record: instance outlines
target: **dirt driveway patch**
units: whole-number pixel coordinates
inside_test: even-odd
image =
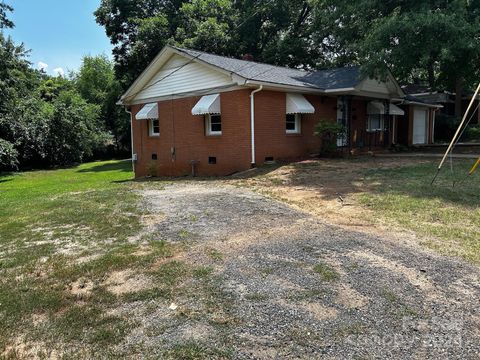
[[[173,298],[174,305],[142,302],[121,310],[124,317],[138,316],[142,324],[130,334],[118,349],[120,353],[131,354],[141,348],[141,354],[159,354],[167,348],[171,357],[181,357],[187,350],[208,358],[232,357],[237,359],[316,358],[476,358],[480,352],[479,269],[460,260],[440,256],[400,237],[380,236],[328,224],[322,217],[309,214],[246,189],[227,185],[223,181],[187,182],[173,182],[157,191],[152,185],[143,191],[145,205],[152,214],[162,214],[158,222],[149,226],[166,241],[185,245],[184,261],[197,269],[198,280],[183,285]],[[211,294],[195,290],[206,283],[211,289]],[[208,353],[211,348],[226,349],[221,353]],[[208,309],[202,308],[199,303],[209,303]],[[142,311],[153,306],[157,311]]]

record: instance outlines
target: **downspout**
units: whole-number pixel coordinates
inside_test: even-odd
[[[259,92],[263,90],[263,85],[259,85],[261,86],[257,89],[252,91],[250,95],[251,109],[251,158],[251,162],[252,168],[256,166],[255,142],[255,108],[254,95]]]
[[[129,114],[130,116],[130,121],[131,139],[131,150],[132,168],[132,169],[135,174],[135,167],[134,150],[134,146],[133,139],[134,141],[133,130],[133,117],[132,112],[128,110],[128,107],[125,107],[125,112]]]

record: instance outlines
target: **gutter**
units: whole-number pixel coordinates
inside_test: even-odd
[[[130,116],[130,121],[131,139],[131,149],[132,163],[132,167],[134,174],[135,172],[135,166],[134,151],[134,147],[133,124],[133,117],[132,112],[128,110],[128,107],[125,107],[125,112],[129,114]]]
[[[257,89],[252,91],[250,95],[251,109],[251,162],[252,168],[256,166],[255,141],[255,105],[254,98],[255,94],[263,90],[263,85],[259,85],[261,86]]]

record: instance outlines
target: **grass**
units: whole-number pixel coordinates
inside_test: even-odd
[[[480,264],[480,233],[478,229],[480,225],[480,172],[475,173],[472,177],[452,187],[454,180],[464,179],[464,174],[472,165],[472,161],[462,160],[455,160],[453,175],[448,168],[444,168],[436,183],[432,187],[431,182],[435,172],[435,167],[433,163],[418,164],[392,169],[378,169],[365,171],[365,181],[378,184],[374,189],[357,195],[358,201],[373,211],[376,217],[383,221],[415,232],[427,238],[426,245],[446,255],[460,256],[474,263]]]
[[[115,270],[130,268],[143,268],[158,258],[171,256],[171,250],[165,244],[150,242],[151,253],[140,258],[133,255],[138,246],[129,244],[127,240],[141,229],[140,218],[142,214],[137,207],[137,197],[132,190],[130,163],[125,161],[108,161],[92,163],[66,169],[0,175],[0,293],[0,321],[2,328],[0,335],[0,348],[4,349],[12,340],[12,336],[24,336],[26,341],[40,341],[46,344],[73,343],[106,347],[121,341],[130,322],[123,319],[105,314],[106,307],[115,305],[118,299],[100,286],[106,274]],[[91,294],[79,298],[68,292],[69,285],[80,278],[87,278],[95,285]],[[41,315],[46,318],[46,325],[33,326],[31,318],[35,315]],[[82,255],[97,254],[95,259],[81,264],[75,260]]]
[[[17,342],[39,350],[39,357],[50,357],[48,349],[54,349],[66,358],[116,358],[125,354],[116,352],[116,345],[124,343],[126,335],[140,325],[139,318],[119,315],[111,311],[125,306],[140,307],[146,314],[156,311],[160,307],[186,298],[208,312],[193,312],[195,317],[218,328],[220,334],[226,334],[232,321],[230,296],[219,287],[220,280],[214,276],[214,268],[209,266],[190,267],[174,258],[187,249],[185,244],[175,246],[164,241],[161,234],[154,232],[144,233],[141,217],[146,214],[138,207],[139,195],[134,191],[147,185],[131,181],[133,175],[129,161],[109,161],[86,164],[72,168],[47,171],[37,171],[14,174],[0,174],[0,302],[0,357],[29,357],[22,346],[4,354],[4,349]],[[164,355],[168,358],[229,358],[229,353],[226,339],[223,347],[213,348],[200,343],[189,342],[173,345]],[[148,287],[124,293],[112,293],[106,280],[113,274],[123,273],[140,275],[152,283]],[[214,261],[221,261],[224,255],[210,248],[207,253]],[[177,236],[188,239],[194,235],[182,229]],[[138,349],[134,347],[125,351],[132,356]],[[159,188],[164,184],[158,182],[148,186]],[[192,216],[191,222],[199,220]],[[163,330],[153,328],[151,332]],[[40,317],[41,322],[33,321]]]
[[[322,263],[319,263],[313,267],[313,271],[318,274],[320,275],[321,279],[327,282],[335,281],[339,278],[339,274],[332,268],[326,264]]]

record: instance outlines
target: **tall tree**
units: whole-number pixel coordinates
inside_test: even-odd
[[[7,12],[9,12],[13,11],[13,8],[7,4],[3,3],[0,3],[0,29],[7,28],[13,28],[14,26],[13,22],[7,18]]]
[[[480,51],[479,0],[433,0],[425,1],[411,0],[393,1],[371,0],[350,1],[346,0],[315,0],[314,5],[314,26],[319,32],[330,34],[323,41],[332,51],[332,60],[341,62],[360,63],[367,74],[381,77],[385,74],[385,70],[388,66],[400,81],[409,82],[418,79],[425,81],[433,88],[441,87],[456,88],[458,94],[457,98],[461,100],[464,83],[469,88],[475,80],[479,70]],[[457,106],[458,114],[461,107]]]
[[[127,114],[115,104],[123,91],[115,76],[113,63],[104,55],[99,56],[84,56],[79,73],[75,75],[75,84],[81,96],[89,103],[99,106],[100,112],[101,127],[113,135],[114,142],[116,153],[120,152],[129,145],[129,124]]]
[[[94,13],[97,23],[105,27],[106,33],[114,47],[113,51],[117,73],[124,87],[128,86],[148,64],[159,51],[175,33],[178,25],[177,20],[180,8],[183,2],[179,0],[102,0],[100,6]]]
[[[103,0],[95,14],[98,23],[105,27],[107,35],[115,46],[114,53],[117,73],[124,86],[128,86],[148,64],[165,44],[169,43],[230,56],[240,57],[247,55],[258,61],[268,62],[273,64],[309,68],[322,64],[321,50],[314,44],[311,23],[312,8],[309,0],[193,0],[189,1],[159,0]]]

